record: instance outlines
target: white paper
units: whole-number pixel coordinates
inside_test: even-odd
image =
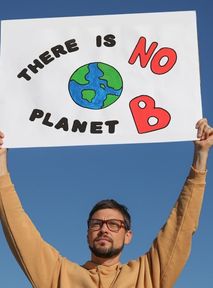
[[[0,103],[0,128],[5,134],[5,147],[32,147],[107,144],[160,142],[194,140],[196,137],[195,124],[202,116],[197,35],[196,24],[196,15],[194,11],[175,12],[95,16],[53,18],[43,19],[11,20],[1,21]]]

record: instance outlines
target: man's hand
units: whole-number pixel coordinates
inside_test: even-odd
[[[3,144],[3,141],[4,135],[0,130],[0,149]]]
[[[2,148],[4,135],[0,130],[0,176],[5,175],[7,172],[8,174],[7,165],[7,150],[4,148]]]
[[[208,123],[207,119],[203,119],[199,120],[196,125],[197,133],[197,138],[199,139],[194,142],[195,146],[194,157],[193,163],[193,167],[198,170],[204,171],[206,170],[206,166],[208,155],[208,153],[210,149],[213,145],[213,129]]]
[[[212,127],[208,125],[207,119],[204,118],[204,119],[199,120],[196,125],[197,131],[197,138],[200,140],[195,141],[195,145],[198,150],[208,151],[213,145],[213,129]]]

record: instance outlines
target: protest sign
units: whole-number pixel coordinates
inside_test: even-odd
[[[0,129],[6,134],[5,147],[31,147],[106,144],[139,143],[194,140],[196,136],[195,123],[202,117],[196,19],[196,14],[192,11],[186,12],[175,12],[73,17],[17,20],[6,20],[1,22],[0,103]]]

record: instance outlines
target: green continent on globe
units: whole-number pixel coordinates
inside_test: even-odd
[[[115,73],[118,71],[115,72],[115,68],[114,68],[109,65],[107,65],[103,63],[98,63],[98,65],[99,69],[105,74],[101,77],[98,78],[108,81],[108,86],[114,88],[116,90],[121,89],[122,87],[122,79],[119,73]]]
[[[89,72],[89,68],[88,65],[85,65],[77,69],[73,75],[71,76],[71,80],[75,81],[80,84],[82,85],[87,84],[90,82],[86,80],[85,77]]]
[[[105,100],[104,99],[103,108],[107,107],[115,102],[118,98],[118,96],[112,94],[108,94]]]
[[[92,90],[86,89],[88,90],[83,90],[82,93],[82,97],[83,99],[89,101],[87,102],[92,102],[92,101],[96,95],[96,92],[95,91],[91,89]]]

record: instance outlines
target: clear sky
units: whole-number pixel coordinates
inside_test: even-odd
[[[161,227],[164,223],[179,193],[192,161],[193,144],[189,142],[174,143],[96,146],[84,147],[16,149],[9,150],[9,167],[15,185],[24,207],[39,230],[44,239],[53,245],[65,256],[76,263],[83,264],[90,256],[86,240],[86,221],[89,210],[96,201],[106,198],[114,198],[128,206],[133,219],[134,238],[131,244],[125,248],[122,259],[122,263],[135,258],[146,252]],[[213,125],[213,98],[212,91],[213,75],[212,71],[213,63],[213,39],[212,35],[213,19],[212,15],[213,5],[212,0],[110,0],[106,1],[60,0],[30,1],[25,0],[13,1],[9,0],[5,1],[1,0],[0,11],[0,19],[8,19],[92,15],[96,15],[146,12],[196,10],[197,14],[202,99],[203,107],[203,114]],[[194,236],[191,256],[185,268],[177,282],[175,288],[188,288],[213,287],[212,249],[213,235],[212,221],[213,217],[213,151],[211,151],[208,167],[207,187],[198,231]],[[2,231],[0,227],[0,287],[9,288],[16,288],[31,287],[9,250]],[[14,43],[14,49],[18,49],[18,43]]]

